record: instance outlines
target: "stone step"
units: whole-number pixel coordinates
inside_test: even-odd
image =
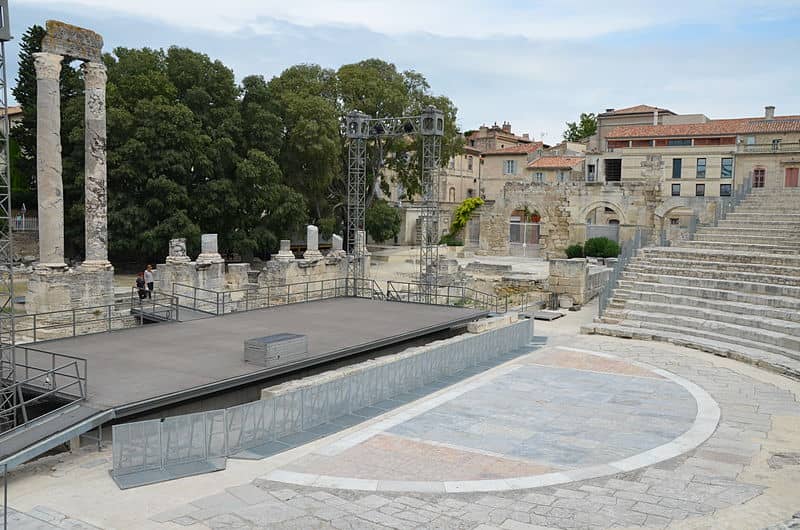
[[[793,249],[800,248],[800,239],[784,236],[778,236],[765,234],[761,235],[747,234],[728,234],[708,233],[704,228],[698,230],[694,237],[694,241],[706,241],[724,243],[730,243],[754,245],[769,245]]]
[[[719,279],[739,281],[753,281],[761,283],[767,283],[800,287],[800,272],[793,276],[788,276],[771,273],[751,272],[747,270],[729,270],[713,268],[693,267],[668,267],[651,264],[635,262],[626,268],[623,274],[648,274],[682,276],[707,279]]]
[[[769,254],[781,254],[796,255],[800,254],[799,249],[788,248],[778,245],[739,243],[734,243],[714,241],[681,241],[675,242],[674,246],[679,247],[710,249],[726,249],[734,251],[742,251],[761,252]]]
[[[698,282],[698,285],[684,285],[656,282],[632,281],[621,279],[618,283],[618,287],[614,293],[614,297],[624,297],[625,293],[640,292],[646,292],[727,301],[800,311],[800,300],[791,296],[767,295],[756,293],[721,289],[708,285],[708,281]]]
[[[762,228],[795,231],[800,227],[800,222],[771,221],[763,219],[759,220],[741,220],[729,219],[721,219],[718,223],[717,228],[754,228],[752,229]]]
[[[732,344],[737,344],[748,347],[755,347],[761,350],[785,356],[800,361],[800,339],[783,334],[754,329],[749,327],[688,317],[683,317],[666,314],[648,313],[638,314],[634,312],[626,319],[620,322],[624,325],[638,325],[649,328],[670,331],[681,330],[688,335],[702,338],[723,340]]]
[[[722,225],[715,227],[702,227],[697,230],[697,233],[726,235],[730,234],[735,235],[741,235],[746,237],[751,236],[759,236],[763,235],[769,237],[790,237],[796,232],[786,228],[770,228],[769,223],[762,227],[753,227],[747,224],[738,224],[736,225]]]
[[[715,278],[700,278],[688,276],[641,273],[630,274],[624,271],[619,281],[628,281],[650,283],[659,283],[684,286],[712,288],[722,290],[770,296],[781,296],[797,298],[798,303],[800,303],[800,287],[789,285],[781,285],[763,282],[740,280],[731,280]]]
[[[603,316],[625,320],[630,319],[648,321],[642,317],[649,314],[677,316],[681,318],[691,318],[703,323],[700,329],[709,329],[715,325],[720,326],[729,325],[752,329],[754,333],[762,331],[790,337],[798,341],[798,356],[800,356],[800,323],[785,320],[773,319],[765,316],[735,313],[687,305],[653,303],[639,300],[627,300],[624,309],[608,309]],[[754,339],[754,335],[746,335],[750,339]],[[788,347],[784,344],[775,343],[779,346]]]
[[[800,362],[793,358],[765,351],[754,345],[749,347],[727,342],[722,335],[715,338],[704,338],[688,335],[682,330],[678,328],[672,331],[632,326],[594,323],[582,327],[582,333],[602,335],[643,340],[652,340],[672,343],[679,346],[692,348],[755,365],[782,375],[800,380]]]
[[[736,301],[722,300],[664,293],[640,291],[634,291],[626,289],[617,289],[606,308],[623,308],[632,304],[641,303],[668,304],[678,306],[688,306],[716,311],[747,315],[759,315],[767,318],[792,322],[800,324],[800,311],[784,308]]]
[[[794,267],[800,267],[800,256],[781,254],[767,254],[756,252],[744,252],[719,249],[705,249],[693,247],[682,247],[672,246],[670,247],[647,247],[639,251],[637,258],[648,259],[655,257],[690,260],[709,261],[715,261],[724,260],[731,263],[738,263],[752,265],[770,265]]]
[[[797,223],[800,222],[800,213],[783,213],[771,214],[767,216],[758,212],[754,212],[742,211],[738,209],[727,214],[725,219],[746,221],[749,220],[757,221],[767,218],[771,220]]]
[[[757,204],[741,204],[733,210],[728,213],[749,214],[774,215],[772,214],[798,215],[798,206],[795,204],[780,204],[770,203],[761,205]]]
[[[664,267],[672,269],[706,269],[722,271],[746,271],[753,270],[760,274],[765,274],[787,276],[793,277],[800,276],[800,266],[795,267],[787,266],[760,264],[756,267],[751,267],[748,265],[734,262],[711,260],[685,259],[677,259],[653,257],[637,257],[631,262],[631,266],[638,266],[639,264],[651,266]]]

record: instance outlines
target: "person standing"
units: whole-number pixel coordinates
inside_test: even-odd
[[[142,272],[139,272],[136,279],[136,287],[138,294],[140,300],[143,300],[146,296],[147,291],[144,276]]]
[[[153,294],[154,288],[154,274],[152,265],[148,264],[144,273],[144,279],[146,284],[147,290],[147,298],[151,299]]]

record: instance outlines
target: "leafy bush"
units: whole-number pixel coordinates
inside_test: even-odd
[[[470,219],[473,212],[479,207],[484,204],[484,200],[479,197],[472,197],[466,199],[454,210],[452,220],[449,231],[449,236],[456,236],[466,226]]]
[[[584,254],[588,257],[595,257],[606,258],[617,257],[620,252],[620,247],[616,242],[604,237],[592,238],[587,240],[584,245]]]
[[[584,249],[582,245],[578,244],[574,244],[567,247],[565,253],[566,251],[567,258],[571,259],[574,258],[579,258],[584,257]]]
[[[392,207],[387,201],[380,199],[374,201],[366,211],[365,214],[366,230],[375,242],[382,243],[387,240],[391,240],[399,234],[401,222],[401,216],[397,208]]]
[[[457,236],[448,233],[442,236],[438,244],[444,244],[450,246],[463,246],[463,242],[458,239]]]

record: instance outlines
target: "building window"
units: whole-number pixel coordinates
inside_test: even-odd
[[[455,167],[455,158],[451,158],[449,162],[449,169],[454,169]]]
[[[696,196],[700,197],[705,196],[705,184],[696,184]]]
[[[557,174],[557,182],[560,183],[565,183],[566,181],[566,173],[563,171],[559,171]]]
[[[505,160],[503,164],[503,173],[506,175],[512,175],[516,174],[516,161],[514,160]]]
[[[772,151],[779,151],[780,149],[780,147],[781,139],[773,139],[771,143],[772,149]]]
[[[682,159],[678,158],[672,160],[672,179],[681,179],[682,163]]]
[[[723,197],[730,197],[732,194],[732,185],[730,184],[721,184],[720,187],[720,196]]]
[[[680,196],[680,184],[672,184],[671,189],[671,195],[674,196]]]
[[[680,219],[678,218],[670,218],[670,224],[673,225],[679,225],[680,221]]]
[[[698,158],[697,161],[696,174],[696,178],[705,178],[706,174],[706,158]]]
[[[474,190],[470,188],[468,189],[467,190],[467,197],[471,197],[470,198],[474,196]]]
[[[621,181],[622,159],[604,159],[605,169],[605,178],[606,182],[617,182]]]
[[[471,156],[468,156],[468,170],[471,171],[473,170],[473,156],[469,155]]]
[[[450,187],[448,192],[448,196],[449,202],[456,202],[456,191],[454,187]]]
[[[587,167],[587,177],[586,177],[588,182],[593,182],[596,180],[595,171],[595,164],[588,164]]]
[[[721,178],[731,178],[733,175],[733,158],[721,158]]]
[[[538,183],[542,183],[544,180],[544,174],[541,172],[536,172],[534,176],[534,182]]]
[[[764,188],[766,170],[763,168],[755,168],[753,171],[753,187],[758,188]]]
[[[668,139],[667,144],[669,146],[691,146],[692,144],[692,140],[690,139]]]
[[[745,139],[746,146],[747,145],[755,145],[756,141],[756,140],[755,136],[747,136]]]

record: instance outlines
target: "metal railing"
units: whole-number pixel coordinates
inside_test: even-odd
[[[3,435],[35,419],[29,413],[31,406],[46,398],[58,399],[62,403],[58,408],[48,411],[47,415],[52,414],[85,399],[88,391],[87,360],[82,358],[21,346],[13,346],[9,355],[0,360],[0,372],[3,384],[0,393],[0,408],[5,416],[14,418],[14,427],[10,429],[3,429]],[[17,421],[21,417],[22,422]]]
[[[425,289],[425,284],[414,282],[387,281],[386,299],[392,301],[423,303],[437,305],[477,308],[500,313],[508,312],[508,296],[503,297],[464,286],[439,286],[432,292]]]
[[[38,230],[38,217],[25,217],[23,218],[15,218],[11,220],[12,230],[15,231],[34,231]]]
[[[608,282],[598,295],[599,305],[599,314],[602,315],[607,307],[617,286],[620,277],[624,269],[627,265],[640,249],[648,245],[649,241],[647,232],[641,229],[637,229],[634,235],[633,239],[627,241],[622,244],[620,253],[613,265],[611,274]]]
[[[207,289],[180,283],[173,283],[173,297],[180,306],[215,315],[267,308],[277,306],[343,297],[353,297],[373,299],[386,299],[385,293],[373,279],[334,278],[330,279],[291,283],[280,285],[271,285],[224,291]]]
[[[112,304],[38,313],[15,315],[14,343],[29,342],[104,332],[143,324],[142,309],[163,313],[171,318],[177,318],[177,304],[171,298],[168,302],[154,299],[141,304],[139,300],[122,301]],[[10,327],[5,319],[0,319],[0,337],[4,343],[10,344]],[[138,319],[135,312],[139,312]]]
[[[777,143],[751,144],[741,143],[737,145],[736,151],[739,153],[761,153],[784,152],[800,152],[800,142],[775,142]]]

